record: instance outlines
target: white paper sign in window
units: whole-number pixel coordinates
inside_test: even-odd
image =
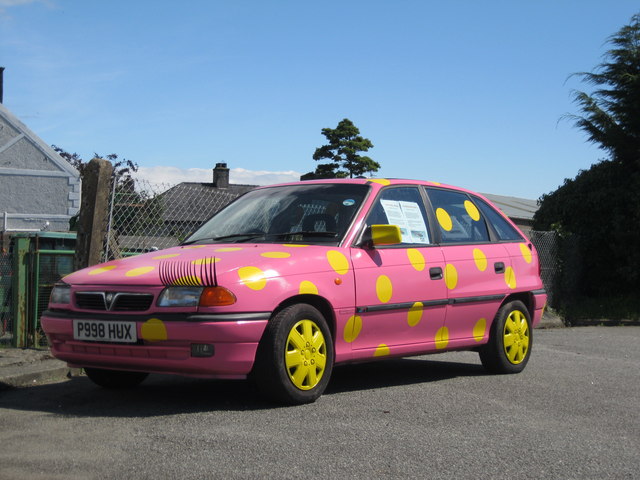
[[[399,227],[402,235],[402,243],[429,244],[429,238],[427,228],[421,211],[418,204],[414,202],[389,200],[381,199],[380,201],[387,217],[388,223]]]

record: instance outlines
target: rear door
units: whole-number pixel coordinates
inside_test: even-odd
[[[433,209],[445,263],[444,273],[448,299],[444,333],[448,338],[447,347],[452,348],[483,343],[487,340],[491,323],[502,301],[510,290],[515,287],[510,255],[504,245],[496,241],[495,234],[489,226],[474,197],[463,192],[431,187],[426,189]]]

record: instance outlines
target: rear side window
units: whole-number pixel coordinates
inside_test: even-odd
[[[480,212],[469,196],[464,193],[437,189],[427,189],[428,195],[434,210],[441,235],[442,243],[471,243],[486,242],[490,240],[486,223]]]
[[[493,227],[500,241],[521,241],[523,239],[519,232],[501,215],[485,202],[478,198],[473,198],[476,204],[485,217]]]

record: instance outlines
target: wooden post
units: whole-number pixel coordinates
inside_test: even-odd
[[[14,237],[13,255],[12,296],[13,334],[12,346],[17,347],[27,347],[28,316],[28,301],[29,267],[28,263],[29,259],[30,238],[25,234],[19,234]]]
[[[86,165],[82,181],[82,196],[77,235],[76,250],[74,261],[74,270],[76,270],[100,263],[103,250],[103,242],[105,238],[108,218],[109,199],[111,192],[111,182],[113,167],[109,161],[102,159],[94,158]]]

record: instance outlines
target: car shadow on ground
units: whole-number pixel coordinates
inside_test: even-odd
[[[263,400],[250,381],[220,381],[163,375],[152,375],[136,388],[128,390],[109,390],[96,386],[85,376],[75,377],[65,382],[0,391],[0,408],[39,412],[72,417],[111,417],[126,418],[151,417],[200,412],[221,411],[246,411],[285,408],[308,408],[308,406],[288,407]],[[485,375],[483,368],[476,364],[413,359],[393,359],[364,364],[357,364],[336,367],[325,395],[330,396],[353,392],[440,381],[460,377]]]
[[[487,373],[481,365],[461,362],[455,362],[428,360],[420,358],[401,358],[374,362],[339,366],[334,369],[331,381],[325,392],[325,395],[389,387],[441,381],[458,377],[470,377],[486,375]]]

